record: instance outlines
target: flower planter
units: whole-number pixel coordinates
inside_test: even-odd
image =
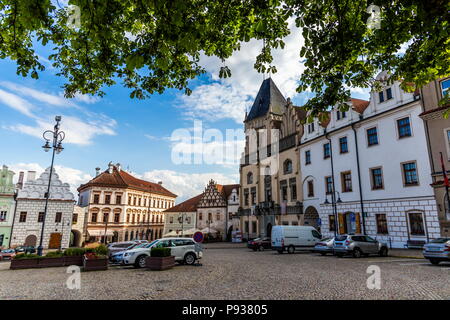
[[[14,269],[12,270],[19,269],[38,268],[39,266],[39,258],[36,258],[32,259],[13,259],[11,260],[10,269]]]
[[[76,265],[77,266],[83,266],[83,256],[65,256],[64,259],[64,266]]]
[[[54,267],[60,267],[64,266],[64,258],[62,257],[44,257],[42,258],[38,258],[38,266],[39,268]]]
[[[146,267],[150,269],[151,270],[158,270],[158,271],[170,269],[175,266],[175,258],[174,256],[171,256],[167,257],[147,257],[146,260]]]
[[[88,271],[107,270],[108,268],[108,260],[105,256],[105,258],[96,258],[92,256],[83,255],[83,269],[84,271]]]

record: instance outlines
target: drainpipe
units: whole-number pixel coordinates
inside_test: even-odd
[[[338,233],[338,225],[339,223],[337,213],[337,209],[335,195],[335,184],[334,173],[333,156],[333,152],[331,139],[328,136],[328,134],[325,128],[325,136],[328,141],[329,141],[330,147],[330,156],[332,175],[332,183],[333,191],[331,196],[332,198],[333,211],[335,218],[335,237]]]
[[[361,182],[360,165],[359,157],[358,144],[357,135],[356,130],[354,126],[354,123],[352,123],[352,129],[354,133],[355,144],[356,152],[357,167],[358,177],[359,192],[360,198],[360,203],[362,219],[363,230],[363,234],[366,234],[365,221],[364,207],[363,203],[362,186]],[[362,121],[362,117],[360,114],[360,118]]]

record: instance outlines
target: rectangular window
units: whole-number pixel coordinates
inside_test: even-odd
[[[244,205],[247,206],[249,205],[249,191],[248,189],[244,189]]]
[[[336,111],[336,116],[337,120],[340,120],[341,119],[341,115],[340,111]]]
[[[372,190],[383,189],[383,182],[382,169],[380,168],[372,168],[374,169],[370,169],[371,174]]]
[[[411,133],[410,118],[408,117],[404,117],[406,118],[398,119],[397,122],[398,132],[399,138],[409,137],[412,135]]]
[[[418,181],[417,170],[416,162],[411,162],[407,163],[403,163],[402,165],[403,171],[404,184],[405,186],[418,185]]]
[[[62,219],[62,212],[56,212],[55,219],[55,223],[61,223]]]
[[[72,217],[72,224],[76,224],[78,221],[78,214],[74,213]]]
[[[311,155],[310,150],[306,150],[308,151],[305,151],[305,165],[307,165],[311,163]]]
[[[314,197],[314,185],[312,180],[308,181],[307,185],[308,189],[308,197]]]
[[[378,140],[377,129],[376,127],[372,127],[374,128],[367,129],[367,136],[368,146],[378,145]]]
[[[391,88],[387,88],[386,91],[386,98],[387,100],[392,99],[393,95],[392,97],[392,90]]]
[[[380,92],[379,93],[379,103],[385,102],[384,101],[384,92],[382,91]]]
[[[341,173],[342,191],[343,192],[352,192],[352,187],[351,172],[344,172],[342,173]]]
[[[248,233],[249,233],[249,222],[247,221],[245,221],[245,232]]]
[[[333,215],[329,215],[329,230],[330,232],[334,232],[336,228],[335,220],[335,216]]]
[[[326,159],[330,157],[331,155],[330,143],[327,143],[323,145],[324,159]]]
[[[114,221],[115,223],[119,223],[120,221],[120,213],[115,213],[114,217]]]
[[[422,213],[418,212],[411,212],[409,213],[410,231],[411,235],[425,236],[423,217]]]
[[[346,153],[348,152],[348,148],[347,137],[341,137],[339,140],[340,149],[340,153]]]
[[[325,186],[326,194],[331,194],[333,189],[332,182],[332,177],[330,176],[326,177],[325,178]]]
[[[311,123],[309,124],[308,125],[308,133],[311,133],[315,131],[314,124],[315,123]]]
[[[252,205],[256,204],[256,187],[252,187],[251,190],[251,203]]]
[[[19,222],[21,223],[25,223],[26,221],[27,216],[27,212],[20,212]]]
[[[343,111],[342,111],[341,115],[342,113],[342,118],[346,118],[346,113],[347,112]]]
[[[202,212],[200,212],[199,215],[199,220],[202,220]]]
[[[99,200],[100,196],[99,194],[94,194],[93,204],[94,203],[95,204],[99,204]]]
[[[450,94],[450,79],[446,79],[448,80],[445,80],[441,82],[442,96],[445,97],[445,96]]]
[[[221,219],[220,213],[217,213],[216,216],[216,220],[218,221],[222,220]]]
[[[111,195],[105,195],[105,204],[110,204],[111,200]]]
[[[7,211],[1,211],[0,214],[0,222],[6,221],[6,217]]]
[[[377,232],[377,234],[388,234],[388,230],[387,223],[386,214],[376,214]]]
[[[117,195],[116,198],[116,204],[121,204],[121,198],[122,196],[121,195]]]
[[[293,201],[297,200],[297,193],[296,184],[296,180],[295,178],[291,178],[289,181],[289,185],[291,192],[291,201]]]
[[[38,223],[44,222],[44,218],[45,214],[44,212],[39,212],[38,215]]]
[[[287,181],[285,180],[281,181],[280,180],[281,197],[281,198],[283,201],[287,201],[288,195],[287,196],[288,192]]]
[[[91,218],[91,222],[96,223],[97,221],[97,213],[95,212],[93,212]]]

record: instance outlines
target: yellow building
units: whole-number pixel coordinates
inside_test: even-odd
[[[120,164],[109,163],[107,170],[101,173],[97,167],[97,176],[87,183],[82,185],[78,188],[79,194],[79,206],[88,208],[87,231],[89,241],[104,241],[106,236],[108,242],[126,241],[137,239],[143,239],[152,240],[162,237],[164,225],[164,216],[163,211],[174,206],[176,195],[162,186],[162,182],[154,183],[139,179],[122,170]]]

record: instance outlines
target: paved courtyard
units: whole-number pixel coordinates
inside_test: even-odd
[[[126,267],[110,267],[109,271],[85,272],[81,273],[81,290],[71,290],[66,287],[67,274],[65,268],[32,269],[26,270],[9,270],[9,262],[0,262],[0,300],[7,299],[390,299],[450,299],[450,263],[432,267],[427,260],[392,257],[340,258],[309,253],[279,254],[273,251],[255,252],[243,248],[231,247],[227,249],[212,246],[205,250],[202,266],[177,266],[170,270],[160,272]],[[378,265],[381,270],[381,289],[367,289],[366,282],[368,277],[367,268],[371,265]]]

